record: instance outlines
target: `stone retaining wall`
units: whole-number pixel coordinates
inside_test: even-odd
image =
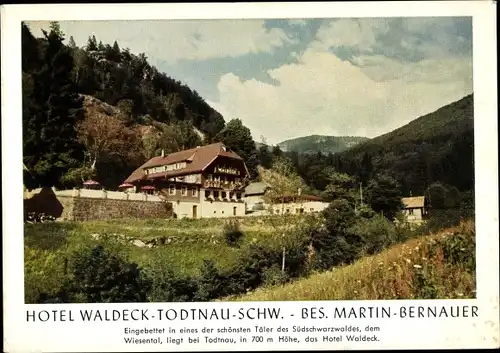
[[[99,220],[129,218],[156,219],[172,218],[172,208],[171,204],[164,201],[151,201],[131,200],[104,198],[98,198],[76,197],[68,195],[58,195],[49,188],[44,188],[24,199],[24,206],[25,218],[28,213],[43,213],[54,217],[59,220],[73,221]]]

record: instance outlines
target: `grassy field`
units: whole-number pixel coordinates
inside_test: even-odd
[[[475,298],[475,234],[473,222],[464,222],[460,226],[410,240],[392,247],[374,256],[363,258],[351,265],[314,275],[282,286],[258,289],[252,293],[242,296],[223,299],[237,301],[272,301],[295,300],[366,300],[389,299],[432,299]]]
[[[299,222],[304,218],[288,217],[249,217],[239,221],[241,230],[244,234],[239,247],[230,246],[226,243],[223,229],[228,220],[219,219],[128,220],[76,222],[64,222],[25,224],[24,232],[25,248],[25,279],[26,291],[36,296],[40,291],[48,291],[60,284],[64,271],[64,263],[60,260],[80,247],[91,246],[99,243],[117,250],[126,258],[142,267],[148,267],[151,262],[160,261],[179,273],[187,275],[197,275],[204,260],[213,260],[219,268],[227,268],[237,260],[239,254],[253,243],[272,243],[281,238],[281,230]],[[145,242],[160,237],[166,239],[167,244],[152,248],[135,246],[121,239],[137,239]]]

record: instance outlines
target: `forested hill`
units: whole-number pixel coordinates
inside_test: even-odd
[[[98,179],[109,178],[109,173],[115,173],[107,185],[115,187],[136,167],[161,147],[174,136],[179,140],[175,149],[209,143],[226,127],[222,116],[205,102],[194,90],[164,74],[148,63],[145,54],[133,54],[126,48],[120,48],[118,42],[102,44],[92,35],[84,47],[77,47],[72,37],[64,44],[66,37],[55,21],[42,38],[35,38],[26,24],[22,24],[23,118],[23,147],[24,163],[29,169],[33,180],[26,182],[32,186],[53,185],[69,187],[92,175]],[[144,126],[154,126],[161,133],[148,137],[146,142],[140,132],[145,131]],[[95,138],[114,139],[104,147]],[[89,103],[97,113],[89,114]],[[101,119],[110,115],[116,119]]]
[[[327,154],[330,153],[339,153],[369,139],[365,137],[347,136],[334,136],[312,135],[288,140],[278,143],[278,145],[284,152],[294,152],[312,154],[319,152]]]
[[[346,163],[357,167],[345,171],[355,173],[360,165],[367,164],[364,168],[375,174],[383,172],[392,176],[400,182],[405,193],[421,194],[432,182],[440,182],[457,187],[460,190],[472,190],[474,186],[474,135],[473,96],[472,94],[424,116],[417,118],[406,125],[391,132],[369,140],[341,153],[339,157]]]

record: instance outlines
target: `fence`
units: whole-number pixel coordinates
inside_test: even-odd
[[[134,193],[114,191],[99,190],[83,189],[74,189],[72,190],[62,190],[54,191],[57,196],[62,196],[81,197],[85,198],[108,199],[123,200],[146,201],[150,201],[155,202],[164,201],[160,196],[141,193]]]

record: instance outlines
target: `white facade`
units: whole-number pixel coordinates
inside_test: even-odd
[[[289,202],[291,203],[277,204],[273,205],[269,208],[271,209],[273,214],[294,214],[309,213],[320,212],[327,208],[329,204],[328,202],[320,201],[304,201],[306,202],[297,203]]]
[[[171,201],[173,206],[173,211],[178,218],[215,218],[238,217],[245,216],[245,204],[243,201],[243,197],[239,202],[234,198],[230,200],[228,199],[224,200],[220,199],[206,199],[204,195],[206,190],[200,188],[199,197],[199,201],[188,200]]]
[[[246,210],[248,211],[252,211],[254,210],[254,206],[260,205],[264,205],[264,208],[266,208],[266,204],[265,203],[262,195],[253,195],[249,196],[245,196]]]
[[[408,222],[413,223],[421,223],[423,220],[423,209],[421,208],[405,208],[403,212]]]
[[[236,217],[240,217],[245,216],[246,212],[245,207],[245,203],[236,201],[208,201],[204,199],[200,202],[201,210],[201,218],[217,218]]]

